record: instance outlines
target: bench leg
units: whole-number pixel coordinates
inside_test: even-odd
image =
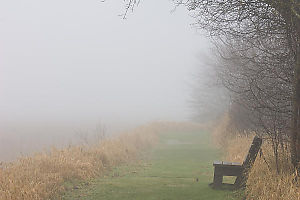
[[[219,171],[215,169],[214,174],[213,186],[216,188],[220,187],[222,185],[223,179],[223,175],[222,174],[218,172]]]

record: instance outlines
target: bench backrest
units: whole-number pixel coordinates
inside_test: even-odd
[[[262,144],[262,139],[257,136],[255,136],[251,145],[248,153],[242,165],[244,169],[250,169],[254,163],[255,160]]]
[[[262,144],[262,139],[257,136],[255,136],[251,145],[248,153],[242,165],[243,169],[241,175],[238,176],[234,184],[237,188],[245,187],[246,186],[246,182],[248,178],[248,174],[250,169],[253,165],[259,151]]]

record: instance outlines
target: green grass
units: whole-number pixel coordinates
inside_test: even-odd
[[[145,158],[141,161],[114,169],[112,173],[104,177],[93,180],[87,184],[81,183],[73,183],[70,185],[78,185],[64,195],[63,200],[72,200],[76,199],[89,200],[184,200],[219,200],[234,199],[232,192],[224,190],[212,190],[208,184],[212,182],[213,172],[212,161],[220,158],[220,153],[211,144],[209,134],[204,132],[192,132],[190,133],[167,133],[161,135],[159,145]]]

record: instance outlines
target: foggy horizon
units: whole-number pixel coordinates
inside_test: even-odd
[[[168,1],[160,2],[159,6],[154,2],[144,2],[132,13],[130,12],[125,20],[119,15],[125,12],[123,2],[108,1],[104,3],[97,1],[45,1],[29,0],[27,1],[1,2],[0,61],[0,126],[2,138],[7,138],[11,135],[24,137],[31,135],[42,135],[54,142],[60,136],[72,135],[79,129],[93,129],[99,122],[107,125],[112,131],[145,123],[150,121],[163,120],[188,120],[191,116],[189,104],[190,92],[189,83],[194,74],[198,72],[199,55],[207,53],[209,46],[208,40],[191,26],[194,20],[185,9],[180,7],[173,13],[174,5]]]

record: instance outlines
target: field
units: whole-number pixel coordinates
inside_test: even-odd
[[[89,200],[103,199],[108,200],[188,200],[218,200],[235,199],[232,191],[220,190],[212,190],[208,184],[212,182],[213,172],[212,161],[220,158],[220,153],[211,143],[211,136],[207,132],[193,131],[186,132],[172,131],[172,132],[160,134],[158,145],[150,152],[144,153],[139,161],[118,167],[108,174],[99,178],[93,179],[87,182],[77,181],[67,182],[68,190],[62,198],[65,200],[72,200],[76,199]]]

